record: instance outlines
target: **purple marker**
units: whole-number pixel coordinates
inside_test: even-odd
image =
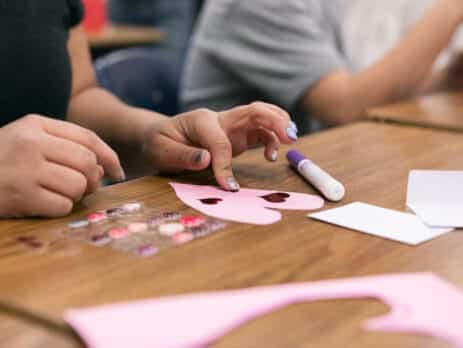
[[[330,201],[337,202],[343,199],[345,195],[345,187],[338,181],[311,161],[303,156],[299,151],[292,150],[287,153],[287,158],[293,168],[294,168],[310,183],[315,187]]]

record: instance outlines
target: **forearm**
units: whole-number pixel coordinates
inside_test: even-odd
[[[463,3],[450,0],[439,0],[409,32],[403,39],[398,46],[377,63],[355,77],[362,92],[368,92],[370,104],[407,97],[415,93],[427,79],[438,56],[448,44],[463,19]],[[369,88],[376,84],[376,88]]]
[[[144,133],[153,122],[158,122],[166,117],[150,111],[131,107],[127,105],[108,92],[96,86],[87,87],[87,88],[73,96],[70,103],[68,115],[68,120],[72,122],[94,131],[114,148],[119,155],[122,163],[126,171],[128,179],[141,176],[151,174],[153,171],[144,160],[142,154],[142,144]]]
[[[380,61],[353,78],[354,89],[358,94],[356,99],[363,100],[362,110],[366,111],[370,107],[383,103],[391,102],[415,95],[429,78],[432,68],[439,55],[448,44],[463,19],[463,3],[450,0],[439,0],[409,32],[403,39],[400,44]],[[438,85],[442,83],[442,75],[432,82]]]
[[[68,114],[68,120],[94,131],[106,141],[112,145],[135,146],[139,146],[147,125],[165,118],[165,116],[152,112],[128,106],[110,93],[103,89],[96,86],[91,86],[73,96],[70,103]]]
[[[452,0],[438,0],[406,35],[399,44],[377,63],[356,74],[341,73],[331,78],[331,85],[338,87],[325,89],[324,93],[332,96],[330,101],[327,96],[324,106],[317,105],[316,97],[320,100],[320,95],[312,97],[309,101],[315,105],[315,111],[320,113],[322,120],[329,124],[341,124],[357,120],[364,117],[368,109],[381,104],[388,103],[413,96],[422,91],[429,79],[434,63],[441,52],[448,44],[463,19],[463,2]],[[442,84],[441,76],[432,83]]]

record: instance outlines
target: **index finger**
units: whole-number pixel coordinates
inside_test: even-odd
[[[96,155],[98,163],[102,166],[106,174],[112,179],[116,181],[123,181],[126,179],[124,171],[121,166],[119,158],[115,151],[95,134],[94,132],[74,124],[67,122],[48,119],[42,119],[43,125],[46,132],[51,135],[69,140],[85,147],[91,151]]]
[[[253,130],[261,128],[274,132],[283,143],[289,144],[297,140],[297,127],[291,120],[289,114],[285,111],[273,105],[261,102],[256,102],[249,105],[237,107],[230,110],[219,113],[219,118],[222,125],[226,131],[229,130],[239,128],[245,130]]]
[[[195,132],[199,140],[202,147],[208,150],[211,156],[211,162],[213,171],[216,179],[219,185],[226,190],[233,191],[240,191],[240,186],[233,173],[232,166],[232,159],[233,155],[232,146],[227,136],[217,121],[202,123],[199,127],[195,127]]]

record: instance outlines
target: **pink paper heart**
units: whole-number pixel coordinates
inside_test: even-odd
[[[228,192],[212,186],[200,186],[175,183],[170,183],[179,199],[189,206],[197,210],[206,215],[225,220],[229,220],[238,222],[263,225],[273,224],[281,220],[281,213],[273,209],[284,210],[313,210],[322,208],[324,204],[324,200],[318,196],[299,193],[246,189],[242,189],[238,192]]]

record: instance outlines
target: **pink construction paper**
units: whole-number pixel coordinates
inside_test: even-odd
[[[422,274],[401,274],[266,287],[243,290],[217,292],[173,297],[155,300],[113,305],[87,309],[68,311],[65,316],[66,320],[81,336],[90,348],[125,348],[129,347],[146,348],[203,348],[215,342],[225,334],[251,320],[294,303],[323,300],[371,298],[380,299],[393,310],[385,316],[369,320],[365,325],[365,329],[378,331],[426,334],[447,340],[459,347],[463,347],[463,294],[453,286],[432,274]]]
[[[266,225],[275,223],[281,220],[281,213],[272,209],[291,210],[311,210],[323,208],[324,200],[318,196],[291,192],[242,189],[238,192],[228,192],[216,187],[210,186],[200,186],[175,183],[170,184],[175,191],[179,199],[192,208],[197,210],[206,215],[221,219],[251,224]],[[285,202],[273,203],[266,201],[263,197],[269,195],[279,193],[289,194],[290,196]],[[222,200],[215,205],[202,204],[201,199],[216,198]]]

